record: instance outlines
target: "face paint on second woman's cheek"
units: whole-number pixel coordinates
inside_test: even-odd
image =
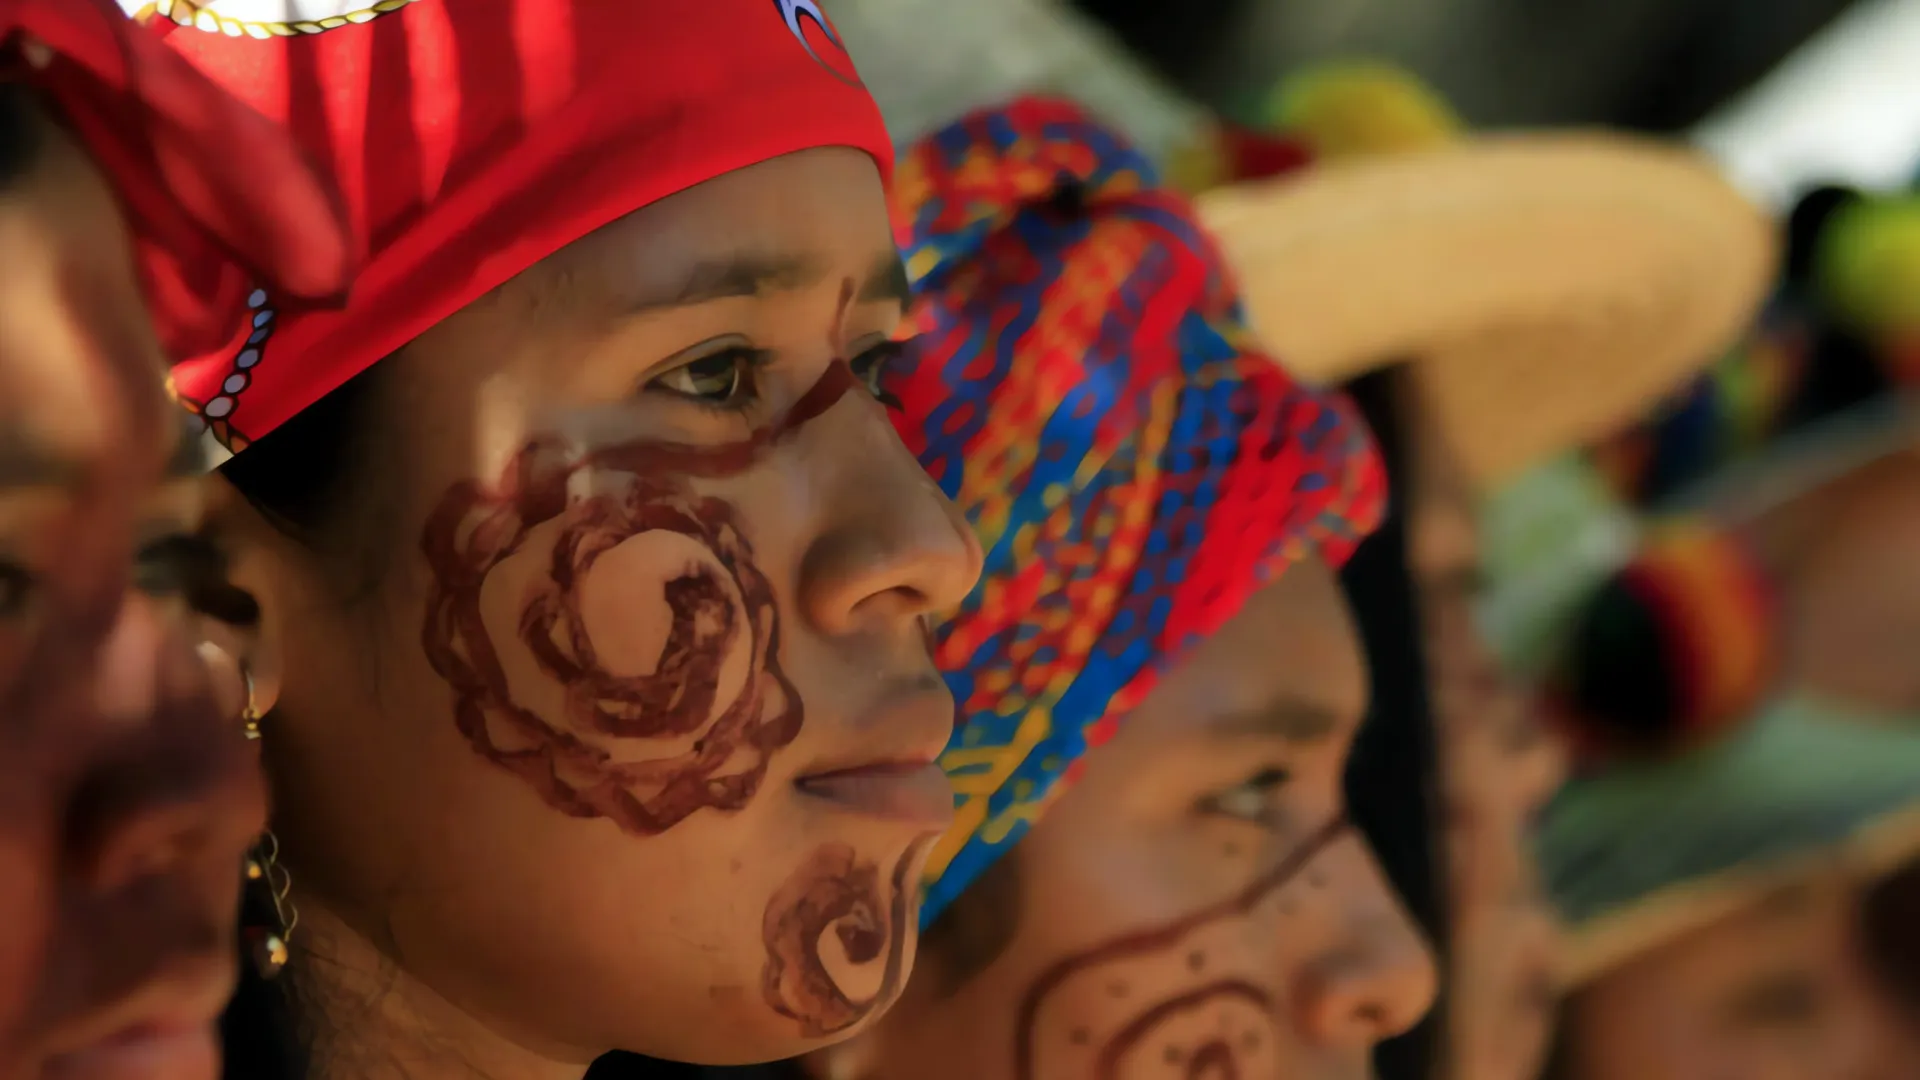
[[[1241,924],[1250,917],[1271,917],[1265,909],[1271,901],[1282,915],[1289,907],[1281,893],[1317,855],[1349,832],[1347,821],[1338,817],[1323,826],[1282,861],[1232,897],[1169,922],[1129,933],[1062,959],[1045,970],[1024,995],[1016,1023],[1016,1080],[1072,1076],[1105,1080],[1160,1072],[1179,1077],[1255,1077],[1279,1075],[1281,1052],[1276,1003],[1268,987],[1241,977],[1210,974],[1215,958],[1233,958],[1243,951]],[[1186,986],[1180,993],[1162,995],[1124,1014],[1124,1019],[1102,1031],[1073,1019],[1077,1003],[1125,999],[1142,985]]]

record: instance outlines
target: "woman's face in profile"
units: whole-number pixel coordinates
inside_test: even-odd
[[[907,292],[876,166],[862,151],[817,147],[727,173],[645,207],[570,245],[431,329],[371,371],[379,390],[351,437],[377,449],[340,520],[381,572],[369,588],[235,498],[225,511],[240,577],[260,594],[286,680],[280,709],[263,724],[279,837],[310,949],[347,959],[342,993],[436,1003],[502,1059],[583,1060],[613,1048],[715,1065],[788,1056],[858,1028],[891,1004],[914,960],[916,881],[931,841],[952,817],[952,791],[935,761],[952,729],[952,698],[930,659],[924,619],[963,598],[979,571],[979,545],[893,431],[881,382]],[[376,973],[403,957],[397,991]]]

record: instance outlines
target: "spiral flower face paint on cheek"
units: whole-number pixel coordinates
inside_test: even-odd
[[[846,363],[836,361],[781,420],[736,443],[708,446],[637,440],[577,453],[557,437],[535,438],[510,460],[498,482],[461,481],[445,492],[423,531],[422,548],[433,575],[421,641],[432,667],[456,691],[455,722],[476,753],[527,782],[552,807],[577,818],[605,817],[635,835],[657,835],[703,808],[737,811],[756,795],[773,754],[797,738],[804,719],[803,702],[780,665],[780,613],[732,503],[695,492],[689,480],[735,476],[861,384]],[[658,658],[644,674],[611,662],[593,635],[589,589],[597,562],[633,541],[690,544],[695,554],[660,585],[668,620]],[[559,716],[545,716],[517,700],[502,655],[482,613],[482,595],[491,574],[547,526],[554,527],[544,578],[530,588],[517,623],[517,644],[565,700]],[[744,653],[746,671],[736,691],[722,684],[726,660]]]
[[[1241,922],[1263,911],[1313,858],[1348,831],[1347,822],[1336,818],[1237,895],[1171,922],[1133,932],[1066,957],[1045,970],[1023,998],[1017,1020],[1015,1077],[1020,1080],[1054,1077],[1087,1077],[1096,1080],[1175,1077],[1187,1080],[1233,1080],[1284,1075],[1275,1005],[1267,988],[1245,979],[1215,974],[1242,941]],[[1081,1022],[1089,1013],[1110,1014],[1111,1004],[1139,997],[1146,986],[1179,988],[1171,993],[1159,991],[1116,1023]]]

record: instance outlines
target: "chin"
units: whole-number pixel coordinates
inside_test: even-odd
[[[792,870],[767,901],[761,927],[762,964],[757,989],[764,1016],[793,1043],[793,1054],[852,1036],[894,1005],[904,988],[917,952],[919,879],[934,836],[926,836],[886,851],[828,840],[799,856]]]

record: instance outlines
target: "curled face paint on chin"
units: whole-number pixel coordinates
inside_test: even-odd
[[[631,833],[655,836],[703,808],[736,811],[755,796],[773,754],[796,739],[805,716],[801,699],[780,664],[780,619],[771,584],[758,567],[733,504],[692,490],[689,479],[735,476],[861,384],[846,362],[837,360],[780,420],[736,442],[709,447],[640,439],[577,453],[558,437],[535,438],[514,455],[495,484],[465,480],[448,488],[423,529],[422,548],[433,575],[421,641],[432,667],[456,691],[455,724],[479,754],[530,784],[549,805],[577,818],[605,817]],[[670,620],[660,657],[648,674],[618,674],[603,663],[583,616],[583,587],[599,557],[649,532],[686,538],[704,554],[662,585]],[[515,700],[498,649],[482,616],[481,594],[493,570],[522,549],[534,529],[558,523],[546,570],[522,608],[516,635],[541,672],[564,690],[564,718],[545,717]],[[730,702],[720,707],[722,662],[744,643],[749,660],[745,680]],[[657,755],[616,759],[606,743],[619,740],[675,740]]]
[[[896,1000],[903,985],[907,935],[917,923],[919,861],[937,837],[929,836],[909,847],[894,864],[884,892],[879,883],[879,867],[845,844],[826,844],[815,849],[768,902],[763,921],[763,941],[768,955],[762,973],[762,995],[773,1011],[798,1023],[805,1037],[820,1038],[842,1032]],[[838,946],[839,962],[830,966],[822,951],[830,936]],[[846,986],[848,981],[872,979],[870,991],[861,993]]]
[[[1090,1078],[1180,1077],[1189,1080],[1233,1080],[1282,1076],[1275,1005],[1267,989],[1243,979],[1216,975],[1217,961],[1238,951],[1239,924],[1274,900],[1284,915],[1289,905],[1279,894],[1313,858],[1348,831],[1346,820],[1335,818],[1238,894],[1175,920],[1112,939],[1064,958],[1047,968],[1024,995],[1016,1021],[1015,1080]],[[1138,997],[1142,986],[1184,987],[1172,994],[1160,993],[1131,1010],[1121,1023],[1097,1026],[1076,1019],[1073,1003],[1100,1000],[1119,1002]]]

